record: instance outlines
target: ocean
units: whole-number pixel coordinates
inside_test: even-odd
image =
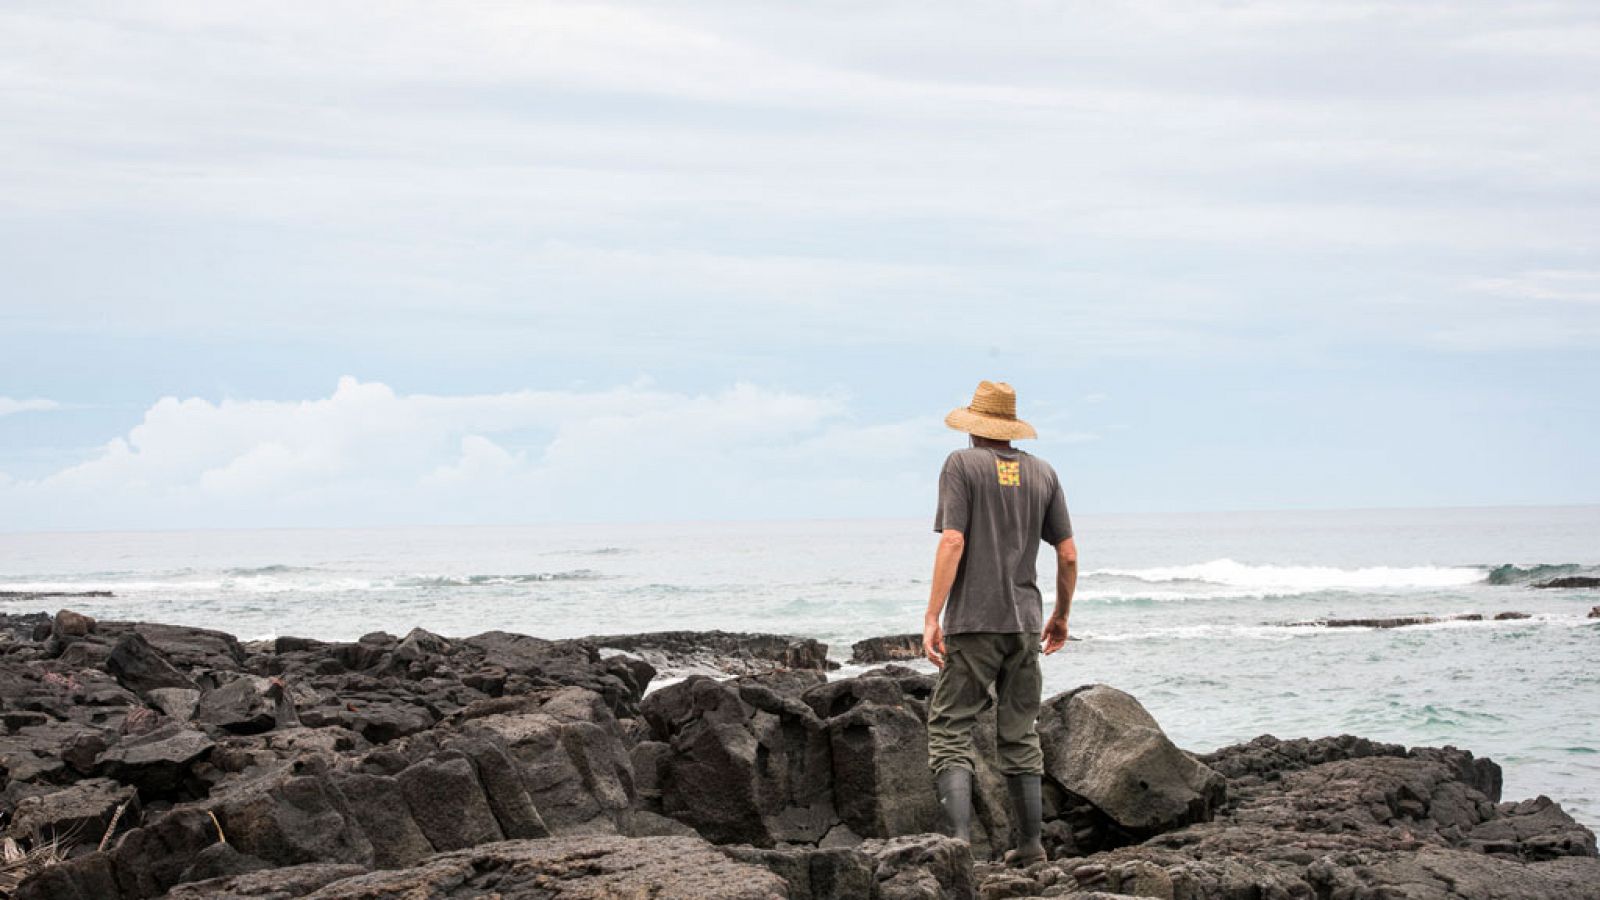
[[[1070,623],[1075,641],[1045,661],[1046,694],[1096,681],[1134,693],[1181,746],[1200,752],[1269,732],[1282,738],[1350,733],[1410,745],[1457,745],[1503,765],[1507,800],[1549,794],[1590,827],[1600,826],[1600,619],[1587,619],[1600,590],[1539,590],[1532,585],[1559,575],[1600,574],[1600,506],[1579,507],[1076,516],[1082,575]],[[223,629],[248,640],[288,634],[347,641],[377,629],[400,634],[418,626],[449,636],[499,629],[550,637],[676,629],[778,632],[818,638],[843,662],[853,640],[919,630],[936,539],[927,520],[109,533],[0,534],[0,591],[111,590],[115,597],[24,602],[0,599],[0,611],[19,613],[64,605],[100,618],[151,620]],[[1486,619],[1376,630],[1295,624],[1326,618],[1471,615]],[[1039,565],[1048,603],[1054,565],[1046,552]],[[1504,610],[1530,614],[1531,618],[1495,621]]]

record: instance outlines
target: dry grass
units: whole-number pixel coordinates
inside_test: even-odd
[[[0,844],[0,898],[10,897],[25,878],[66,858],[68,846],[60,840],[52,840],[26,850],[21,849],[17,842],[10,838],[5,838]]]

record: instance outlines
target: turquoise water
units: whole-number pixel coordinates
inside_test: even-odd
[[[1407,744],[1456,744],[1504,765],[1508,799],[1548,793],[1591,826],[1600,825],[1600,621],[1586,618],[1600,590],[1535,590],[1532,581],[1600,568],[1600,506],[1520,509],[1308,512],[1076,517],[1084,572],[1070,625],[1077,640],[1045,663],[1048,692],[1099,680],[1135,693],[1182,746],[1201,751],[1269,732],[1284,737],[1352,733]],[[924,520],[632,526],[174,532],[121,534],[0,534],[0,590],[113,590],[117,597],[66,601],[98,617],[149,619],[225,629],[246,638],[290,634],[345,640],[379,628],[401,634],[415,625],[452,636],[497,628],[551,637],[668,629],[761,630],[818,637],[842,660],[860,637],[919,630],[935,538]],[[1511,612],[1531,613],[1526,620],[1443,623],[1399,629],[1334,629],[1292,624],[1326,618]],[[35,611],[41,604],[0,601],[5,612]]]

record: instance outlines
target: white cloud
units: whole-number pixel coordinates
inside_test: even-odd
[[[383,384],[347,378],[328,396],[301,402],[164,398],[149,407],[140,423],[87,461],[36,479],[0,483],[10,528],[158,527],[279,524],[379,524],[399,522],[522,522],[894,514],[919,509],[941,450],[951,442],[934,415],[925,422],[856,422],[842,396],[776,391],[742,383],[705,395],[666,391],[642,384],[598,390],[529,391],[476,395],[402,395]]]
[[[56,402],[48,399],[36,398],[20,400],[0,395],[0,416],[33,411],[47,411],[59,409],[61,405]]]

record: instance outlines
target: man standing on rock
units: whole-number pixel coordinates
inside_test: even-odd
[[[1061,485],[1053,468],[1043,460],[1012,447],[1011,440],[1037,437],[1034,427],[1016,417],[1016,395],[1009,384],[982,381],[969,406],[951,411],[945,424],[971,435],[971,447],[950,453],[941,472],[935,530],[941,533],[923,631],[923,653],[941,670],[929,709],[929,753],[941,803],[954,837],[970,841],[973,777],[979,761],[971,736],[980,712],[996,703],[998,762],[1007,784],[1020,843],[1005,859],[1020,866],[1044,860],[1041,809],[1042,753],[1036,727],[1041,701],[1040,653],[1052,654],[1064,645],[1077,571],[1077,552]],[[1036,581],[1036,559],[1040,540],[1055,546],[1057,559],[1056,602],[1049,619],[1042,621],[1042,596]]]

